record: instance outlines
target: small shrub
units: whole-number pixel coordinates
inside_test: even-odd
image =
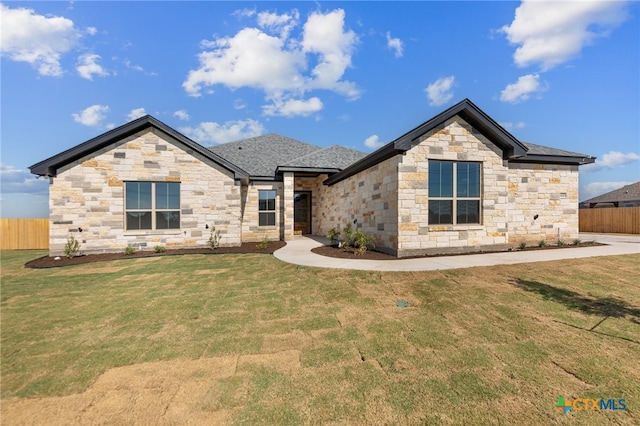
[[[581,244],[581,240],[579,239],[574,239],[573,241],[573,245],[576,246],[580,245]]]
[[[157,246],[156,245],[154,249],[156,253],[161,253],[165,252],[165,247],[160,245]]]
[[[215,249],[219,247],[220,237],[220,231],[216,230],[215,226],[211,228],[211,231],[210,236],[207,243],[210,249],[214,250]]]
[[[124,254],[127,255],[131,255],[135,254],[136,250],[134,247],[128,246],[124,249]]]
[[[72,235],[71,234],[68,238],[64,248],[64,253],[67,258],[72,258],[78,255],[78,254],[80,250],[80,242]]]
[[[330,229],[327,235],[327,238],[331,241],[329,242],[333,245],[337,243],[339,238],[340,232],[339,233],[335,227]]]
[[[545,240],[543,239],[544,240],[540,240],[538,244],[538,247],[542,248],[546,247],[547,244]]]
[[[267,235],[265,234],[262,240],[257,245],[256,243],[256,248],[261,249],[266,249],[269,243],[271,242]]]
[[[565,244],[563,240],[558,240],[557,243],[557,247],[563,247]]]
[[[365,233],[363,230],[358,230],[352,233],[352,244],[355,249],[356,254],[362,254],[366,252],[366,251],[375,247],[374,241],[375,241],[374,237]]]
[[[342,247],[345,248],[352,247],[353,243],[353,236],[354,232],[350,223],[346,225],[342,231],[343,236],[343,240]]]
[[[526,249],[527,245],[526,242],[521,242],[519,245],[520,250],[522,250]]]

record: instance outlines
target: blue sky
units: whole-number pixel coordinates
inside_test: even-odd
[[[144,114],[150,114],[205,146],[273,132],[321,146],[339,144],[368,152],[392,140],[466,97],[471,100],[520,140],[598,156],[596,164],[580,168],[580,200],[586,199],[640,180],[640,4],[633,2],[594,1],[542,2],[160,2],[0,2],[1,6],[1,200],[3,217],[44,217],[48,216],[47,182],[30,175],[27,167]]]

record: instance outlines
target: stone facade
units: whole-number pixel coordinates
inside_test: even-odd
[[[180,143],[154,129],[141,132],[61,168],[50,186],[50,255],[62,255],[68,237],[72,235],[81,242],[81,253],[118,252],[129,246],[142,250],[151,250],[158,245],[169,247],[195,247],[206,246],[213,225],[221,232],[220,246],[232,246],[241,244],[241,183],[235,180],[232,173],[195,153]],[[180,182],[181,210],[180,229],[137,231],[125,231],[124,181],[171,182]]]
[[[213,227],[221,232],[220,246],[236,246],[242,243],[269,240],[289,240],[294,238],[294,191],[311,191],[311,230],[314,235],[326,236],[331,228],[341,230],[348,224],[376,237],[376,249],[402,257],[423,254],[465,252],[559,240],[569,242],[578,237],[578,162],[572,160],[571,165],[508,161],[503,159],[503,150],[458,115],[452,115],[426,130],[417,130],[401,149],[391,145],[385,146],[383,160],[364,169],[352,169],[354,174],[329,185],[325,183],[329,176],[310,167],[275,175],[272,180],[253,179],[244,171],[212,154],[178,134],[152,125],[130,136],[126,133],[103,142],[90,153],[82,151],[83,158],[61,164],[50,186],[50,255],[62,255],[68,236],[73,235],[80,241],[82,253],[116,252],[130,246],[140,250],[153,250],[154,246],[179,247],[205,247]],[[429,169],[431,160],[480,163],[480,219],[478,224],[435,225],[429,223]],[[180,182],[180,228],[167,230],[125,230],[125,183],[129,182]],[[259,226],[259,194],[261,190],[275,190],[275,225]],[[50,175],[36,165],[40,175]]]
[[[242,232],[242,242],[259,242],[267,239],[276,241],[283,239],[283,213],[284,195],[283,182],[263,181],[254,181],[249,184],[242,187],[243,197]],[[276,190],[276,218],[274,226],[259,226],[259,190]]]
[[[401,257],[434,253],[456,253],[511,246],[524,242],[530,245],[542,240],[563,240],[567,242],[578,237],[578,166],[517,163],[503,161],[501,149],[457,116],[416,140],[415,145],[402,155],[398,155],[346,179],[320,192],[321,205],[331,206],[329,211],[324,212],[319,230],[325,234],[331,226],[340,226],[353,221],[366,232],[376,236],[377,247]],[[449,160],[481,163],[481,219],[479,224],[453,225],[429,225],[429,203],[428,182],[429,160]]]
[[[317,235],[327,235],[329,229],[334,228],[341,230],[349,223],[356,229],[362,229],[366,234],[376,235],[376,249],[395,254],[397,249],[399,195],[398,190],[398,170],[400,155],[386,160],[331,186],[319,186],[316,204],[320,205],[320,213],[317,223]]]

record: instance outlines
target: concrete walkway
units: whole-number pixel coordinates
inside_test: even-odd
[[[327,244],[328,240],[318,237],[297,236],[284,247],[274,252],[275,257],[285,262],[305,266],[328,268],[381,271],[416,271],[437,270],[524,263],[614,255],[631,254],[640,254],[640,235],[592,234],[582,233],[579,238],[583,241],[594,241],[608,245],[598,246],[573,248],[493,253],[392,260],[372,260],[344,259],[328,257],[312,253],[311,249]]]

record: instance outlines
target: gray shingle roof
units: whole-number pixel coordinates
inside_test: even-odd
[[[275,134],[269,134],[265,135],[210,147],[211,151],[234,164],[253,176],[273,177],[278,166],[321,149],[320,147]]]
[[[312,152],[302,157],[299,157],[284,164],[280,166],[319,168],[333,168],[342,170],[350,165],[366,156],[366,153],[337,145],[332,146]]]
[[[606,193],[584,201],[580,204],[612,203],[617,202],[623,202],[636,201],[640,200],[640,181]]]
[[[520,142],[528,148],[527,154],[532,155],[562,156],[577,157],[586,157],[587,155],[579,153],[548,147],[527,142]]]

